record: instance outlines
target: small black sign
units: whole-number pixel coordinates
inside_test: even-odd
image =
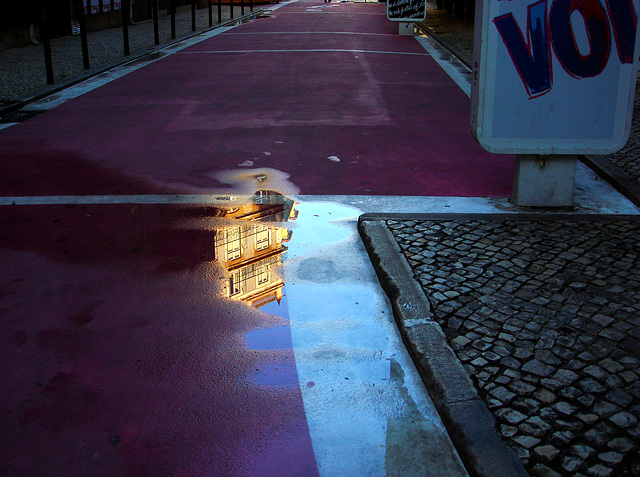
[[[389,20],[400,21],[421,21],[426,19],[426,0],[387,0],[387,16]]]

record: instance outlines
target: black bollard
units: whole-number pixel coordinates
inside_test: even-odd
[[[469,0],[467,0],[465,14],[465,18],[470,21],[474,21],[475,15],[475,1]]]
[[[46,6],[42,6],[40,17],[40,23],[41,39],[43,46],[45,61],[45,65],[47,81],[48,84],[54,84],[53,68],[51,47],[49,33],[48,18],[47,20]]]
[[[129,18],[129,13],[130,5],[129,0],[122,0],[121,4],[122,22],[123,35],[124,53],[125,57],[130,55],[129,34],[128,30]]]
[[[81,40],[81,45],[83,60],[83,66],[85,70],[90,69],[89,55],[88,50],[88,42],[86,25],[86,21],[83,4],[78,0],[76,0],[76,10],[78,14],[79,19]]]
[[[191,17],[192,27],[192,31],[196,32],[196,4],[195,0],[191,0]]]
[[[159,33],[158,6],[158,1],[156,0],[152,0],[152,12],[154,32],[154,39],[155,45],[159,45],[160,43]]]

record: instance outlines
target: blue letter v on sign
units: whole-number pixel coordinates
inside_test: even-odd
[[[519,74],[530,96],[539,96],[549,91],[552,88],[549,39],[547,33],[546,15],[547,1],[543,0],[528,6],[527,16],[527,30],[528,42],[524,37],[512,13],[500,16],[493,20]]]

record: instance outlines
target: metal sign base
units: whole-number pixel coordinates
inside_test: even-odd
[[[414,34],[414,23],[412,22],[400,22],[398,23],[399,27],[399,34],[402,35],[409,36],[413,36]]]
[[[512,200],[517,206],[536,207],[568,207],[573,205],[573,194],[576,171],[577,155],[555,155],[551,156],[539,155],[518,155],[512,194]]]

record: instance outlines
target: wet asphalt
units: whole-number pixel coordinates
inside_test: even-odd
[[[358,183],[358,151],[337,152],[354,141],[349,135],[317,154],[325,183],[295,172],[294,162],[309,144],[301,138],[287,162],[261,168],[291,136],[273,137],[269,148],[254,147],[228,154],[231,162],[214,173],[196,160],[187,169],[171,160],[184,153],[154,149],[153,162],[138,162],[149,147],[121,159],[117,147],[94,133],[84,137],[78,132],[103,110],[72,102],[55,117],[8,128],[3,138],[5,162],[3,190],[3,325],[6,337],[4,410],[12,472],[51,473],[52,469],[111,474],[220,472],[235,475],[292,475],[382,475],[465,474],[488,475],[630,475],[638,474],[638,383],[637,208],[585,167],[579,171],[575,207],[563,213],[536,211],[534,217],[508,203],[510,182],[498,181],[500,193],[458,189],[454,181],[427,198],[433,178],[411,190],[404,179]],[[297,199],[295,219],[267,219],[270,237],[280,236],[280,248],[262,272],[252,265],[251,280],[266,275],[278,290],[263,309],[217,297],[231,293],[234,263],[210,245],[236,225],[202,202],[205,195],[218,208],[233,196],[252,197],[256,191],[274,189]],[[373,127],[382,103],[369,99],[360,104],[370,123],[346,122],[340,128]],[[42,133],[68,114],[65,149]],[[184,98],[172,128],[184,130],[197,116]],[[456,61],[432,44],[429,54],[443,63]],[[320,127],[327,127],[335,101],[320,111]],[[243,219],[241,227],[256,244],[256,224]],[[64,92],[41,103],[45,109],[68,100]],[[149,84],[162,68],[138,76],[138,84]],[[131,86],[122,85],[101,99],[118,98]],[[298,128],[303,108],[284,125]],[[329,8],[320,4],[303,13],[318,14]],[[336,134],[327,132],[317,137],[317,146]],[[143,203],[159,195],[166,206]],[[369,257],[356,232],[357,217]],[[368,166],[380,177],[380,160]],[[348,163],[354,171],[330,169]],[[339,187],[326,186],[340,174]],[[88,89],[104,86],[97,78]],[[135,108],[152,106],[144,99]],[[260,127],[260,113],[251,120]]]
[[[356,169],[358,143],[348,139],[360,128],[377,128],[389,122],[378,91],[366,95],[368,66],[396,83],[400,100],[406,80],[392,72],[403,57],[416,68],[429,56],[415,41],[369,30],[385,24],[382,6],[344,4],[341,16],[311,2],[283,4],[271,18],[213,31],[29,104],[27,110],[41,112],[19,123],[5,123],[0,135],[3,162],[0,249],[2,264],[2,427],[2,473],[9,475],[385,475],[468,475],[398,333],[388,303],[356,231],[358,209],[313,194],[339,191]],[[311,26],[314,42],[295,32],[283,51],[273,51],[283,39],[275,15],[296,32]],[[390,167],[373,158],[368,177],[350,185],[360,192],[377,187],[376,168]],[[315,118],[302,102],[311,86],[322,91]],[[359,90],[335,79],[326,62],[341,66],[341,74],[361,82]],[[340,113],[341,124],[331,125],[331,108],[341,105],[344,97],[351,113]],[[341,30],[361,17],[354,35]],[[328,180],[331,174],[344,177],[344,182]],[[177,87],[171,98],[166,96],[168,86]],[[319,149],[309,154],[303,144]]]

